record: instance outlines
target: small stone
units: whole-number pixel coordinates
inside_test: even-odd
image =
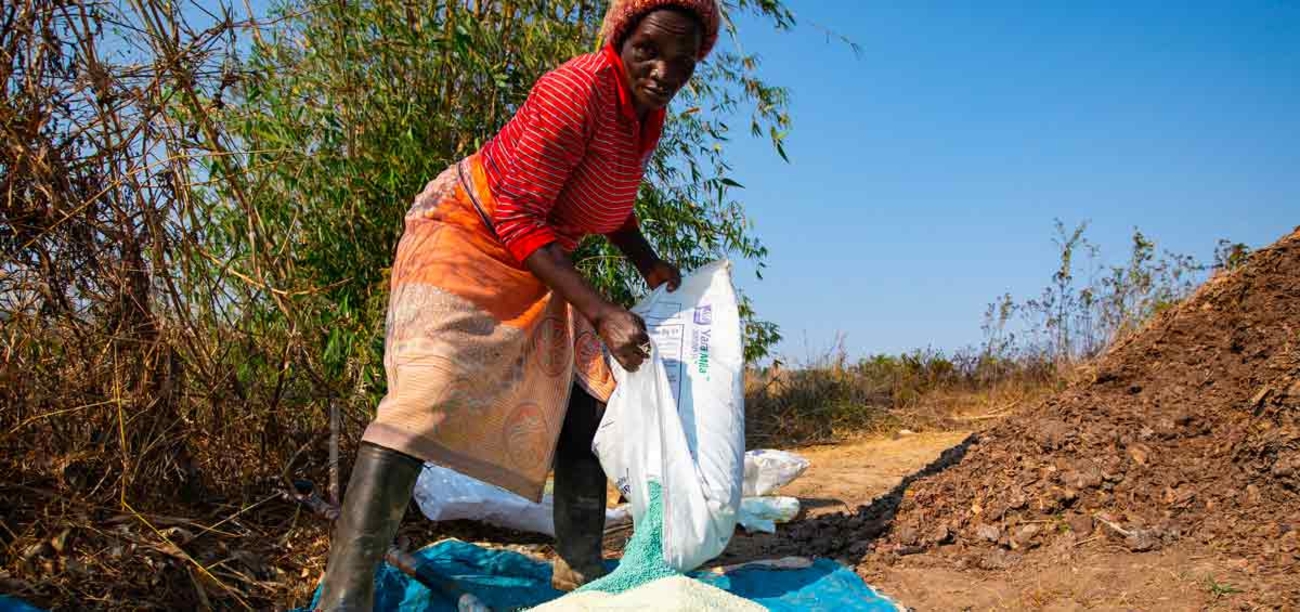
[[[1125,545],[1131,552],[1145,552],[1154,550],[1160,546],[1160,540],[1156,535],[1147,530],[1134,530],[1125,537]]]
[[[929,541],[935,544],[941,545],[950,542],[952,535],[951,530],[945,525],[940,525],[930,534]]]
[[[1252,506],[1261,502],[1261,494],[1258,487],[1253,484],[1251,484],[1246,487],[1246,496],[1248,501]]]
[[[983,524],[976,528],[976,535],[980,538],[989,542],[997,542],[1001,536],[1001,531],[997,526],[989,524]]]
[[[1034,539],[1041,532],[1041,526],[1038,524],[1028,524],[1020,527],[1016,532],[1013,543],[1021,547],[1032,547],[1037,544]]]
[[[999,548],[988,552],[980,557],[977,562],[978,567],[985,570],[1004,570],[1009,568],[1015,564],[1019,556]]]
[[[1091,534],[1094,528],[1094,523],[1092,517],[1084,514],[1078,514],[1070,517],[1067,521],[1068,526],[1072,532],[1080,536],[1087,536]]]
[[[1143,445],[1136,445],[1128,447],[1128,452],[1131,459],[1140,466],[1145,466],[1149,459],[1149,452]]]

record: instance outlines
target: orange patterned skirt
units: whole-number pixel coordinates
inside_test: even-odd
[[[614,385],[600,341],[590,323],[512,257],[496,237],[489,223],[495,208],[479,159],[473,156],[448,169],[424,188],[407,214],[392,273],[384,356],[388,391],[363,439],[452,469],[535,500],[540,500],[575,379],[598,400],[607,401]]]

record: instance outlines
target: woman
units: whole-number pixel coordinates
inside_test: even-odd
[[[660,259],[640,231],[632,208],[647,163],[661,134],[666,108],[716,42],[720,15],[716,0],[615,0],[601,30],[605,49],[573,59],[540,79],[515,117],[483,149],[429,183],[408,212],[394,267],[386,334],[385,361],[389,390],[363,437],[332,546],[318,610],[370,610],[373,599],[373,575],[402,518],[423,461],[431,461],[537,500],[552,466],[555,471],[556,587],[569,590],[604,573],[601,558],[606,478],[589,445],[613,385],[600,343],[627,370],[635,370],[645,358],[649,341],[643,320],[599,295],[576,270],[568,255],[586,234],[603,234],[632,261],[650,286],[678,287],[678,268]]]

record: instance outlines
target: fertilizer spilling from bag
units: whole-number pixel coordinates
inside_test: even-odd
[[[663,556],[663,535],[662,488],[656,483],[649,483],[649,505],[641,522],[636,524],[632,537],[625,546],[621,560],[617,568],[609,574],[578,589],[579,592],[595,591],[613,594],[619,594],[659,579],[680,574],[666,563]]]
[[[727,261],[709,265],[686,279],[675,293],[659,288],[633,310],[645,319],[654,345],[649,358],[636,373],[611,365],[618,383],[592,444],[604,470],[631,503],[635,529],[614,572],[541,609],[550,610],[589,610],[627,604],[632,609],[675,609],[750,610],[762,607],[680,575],[722,553],[734,532],[744,484],[743,352],[739,314]]]

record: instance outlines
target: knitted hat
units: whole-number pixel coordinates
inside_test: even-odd
[[[608,45],[614,45],[623,40],[640,18],[653,10],[674,7],[689,11],[698,17],[704,28],[698,59],[703,60],[713,48],[717,40],[721,15],[717,0],[612,0],[609,10],[604,20],[600,33],[601,39]]]

